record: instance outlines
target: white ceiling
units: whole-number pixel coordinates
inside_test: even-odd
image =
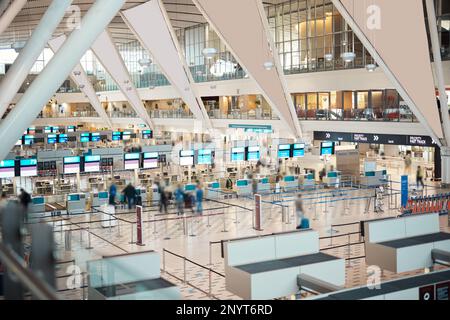
[[[28,0],[27,4],[16,17],[9,27],[0,37],[0,48],[10,48],[13,43],[20,45],[24,43],[29,37],[52,0]],[[162,0],[169,16],[172,24],[175,29],[185,28],[206,22],[191,0]],[[133,35],[123,21],[118,13],[110,24],[109,28],[115,42],[118,43],[126,43],[135,40]],[[82,16],[86,13],[95,0],[74,0],[73,4],[79,6]],[[123,10],[130,8],[148,1],[149,0],[128,0],[124,6]],[[63,21],[55,32],[54,36],[58,36],[67,32],[66,21]],[[280,3],[288,0],[263,0],[265,5]]]

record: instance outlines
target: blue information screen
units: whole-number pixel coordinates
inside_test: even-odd
[[[47,137],[47,143],[50,144],[55,144],[57,141],[57,135],[55,134],[49,134]]]
[[[100,133],[92,133],[91,135],[91,139],[89,139],[93,142],[99,142],[100,140]]]
[[[198,151],[198,164],[201,165],[208,165],[212,164],[212,150],[204,149]]]
[[[122,133],[117,131],[118,132],[113,132],[112,137],[112,141],[118,141],[122,140]]]
[[[90,141],[90,133],[82,133],[80,136],[80,142],[85,143]]]
[[[247,158],[248,161],[258,161],[260,158],[260,154],[259,147],[248,147]]]
[[[334,142],[322,142],[321,144],[320,155],[333,155],[334,153]]]
[[[59,134],[58,138],[58,142],[61,143],[67,143],[68,141],[68,135],[66,134]]]

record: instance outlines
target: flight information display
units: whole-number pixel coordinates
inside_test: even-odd
[[[245,148],[243,147],[235,147],[237,148],[232,148],[231,153],[231,161],[244,161],[245,159]]]
[[[101,140],[100,133],[96,132],[92,133],[91,134],[90,141],[95,142],[99,142]]]
[[[23,144],[26,145],[30,145],[34,144],[35,140],[35,139],[34,135],[29,135],[31,134],[23,136]]]
[[[90,140],[90,133],[81,133],[80,138],[80,142],[85,143],[89,142]]]
[[[0,178],[10,178],[15,177],[15,160],[2,160],[4,161],[0,161]]]
[[[156,152],[149,152],[143,154],[143,168],[146,169],[151,169],[158,168],[158,162],[159,154]]]
[[[37,159],[21,159],[20,162],[20,176],[22,177],[26,177],[37,176]]]
[[[194,151],[192,150],[184,150],[180,151],[180,165],[183,166],[190,166],[194,165]]]
[[[76,132],[76,127],[74,126],[67,126],[67,132]]]
[[[112,134],[112,141],[118,141],[122,140],[122,133],[118,131],[114,132]]]
[[[130,170],[139,169],[140,167],[140,153],[129,153],[124,155],[124,169],[126,170]]]
[[[145,139],[151,139],[153,138],[153,134],[152,130],[143,130],[142,133],[142,138]]]
[[[79,173],[80,171],[81,158],[78,156],[75,156],[71,157],[64,157],[63,166],[64,175],[65,174],[70,174]]]
[[[247,156],[247,160],[250,161],[258,161],[260,158],[260,148],[258,147],[248,147]]]
[[[53,144],[57,143],[57,135],[55,134],[49,134],[47,137],[47,144]]]
[[[278,158],[290,158],[291,156],[291,145],[289,144],[285,144],[287,145],[279,145],[278,148]]]
[[[212,160],[212,150],[208,149],[202,149],[198,151],[198,158],[197,163],[200,165],[211,165],[213,161]]]
[[[293,144],[292,155],[294,158],[303,157],[305,156],[305,145],[304,143],[301,143],[297,144]]]
[[[99,172],[100,170],[100,168],[101,156],[97,155],[90,155],[84,157],[84,172],[90,173],[91,172]]]
[[[125,140],[130,140],[131,138],[131,132],[127,131],[126,131],[122,133],[122,140],[127,141]]]
[[[326,155],[333,155],[335,150],[334,146],[334,142],[321,142],[320,154],[321,156]]]
[[[66,134],[59,134],[58,137],[58,142],[61,143],[67,143],[68,141],[68,135]]]

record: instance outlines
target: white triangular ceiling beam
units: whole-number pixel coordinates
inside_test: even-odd
[[[302,133],[293,102],[289,92],[276,48],[272,40],[265,11],[260,0],[192,0],[222,40],[226,43],[227,47],[240,64],[255,81],[265,98],[280,118],[290,129],[295,136],[301,137]],[[269,71],[263,65],[267,62],[271,62],[275,65]]]
[[[125,22],[136,36],[144,48],[149,51],[166,77],[178,92],[180,96],[190,109],[198,121],[201,121],[208,128],[212,128],[211,122],[208,115],[202,100],[196,89],[195,83],[182,52],[175,33],[171,25],[170,20],[160,0],[152,0],[135,7],[121,12],[121,14]]]
[[[382,69],[419,120],[424,126],[437,144],[441,144],[440,140],[444,137],[436,101],[435,88],[430,59],[430,54],[425,25],[425,20],[422,0],[373,0],[369,1],[353,0],[331,0],[335,6],[357,36]],[[398,18],[401,12],[401,19]]]
[[[112,123],[103,107],[102,106],[94,88],[81,64],[79,63],[73,70],[70,76],[75,83],[84,95],[85,94],[89,101],[92,106],[98,114],[101,119],[110,127],[113,127]],[[56,38],[52,39],[48,42],[50,48],[55,54],[60,48],[66,40],[66,36],[63,35]]]
[[[154,124],[145,108],[141,99],[133,83],[125,64],[108,31],[105,30],[97,39],[91,47],[92,51],[109,74],[116,83],[130,104],[137,114],[150,128],[154,129]]]

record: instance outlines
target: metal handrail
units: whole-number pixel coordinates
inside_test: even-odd
[[[26,264],[18,257],[13,253],[7,247],[0,243],[0,259],[3,263],[7,269],[9,273],[14,273],[17,278],[25,287],[29,289],[32,294],[38,299],[43,300],[59,300],[54,290],[46,283],[40,279],[30,270],[23,266]]]

